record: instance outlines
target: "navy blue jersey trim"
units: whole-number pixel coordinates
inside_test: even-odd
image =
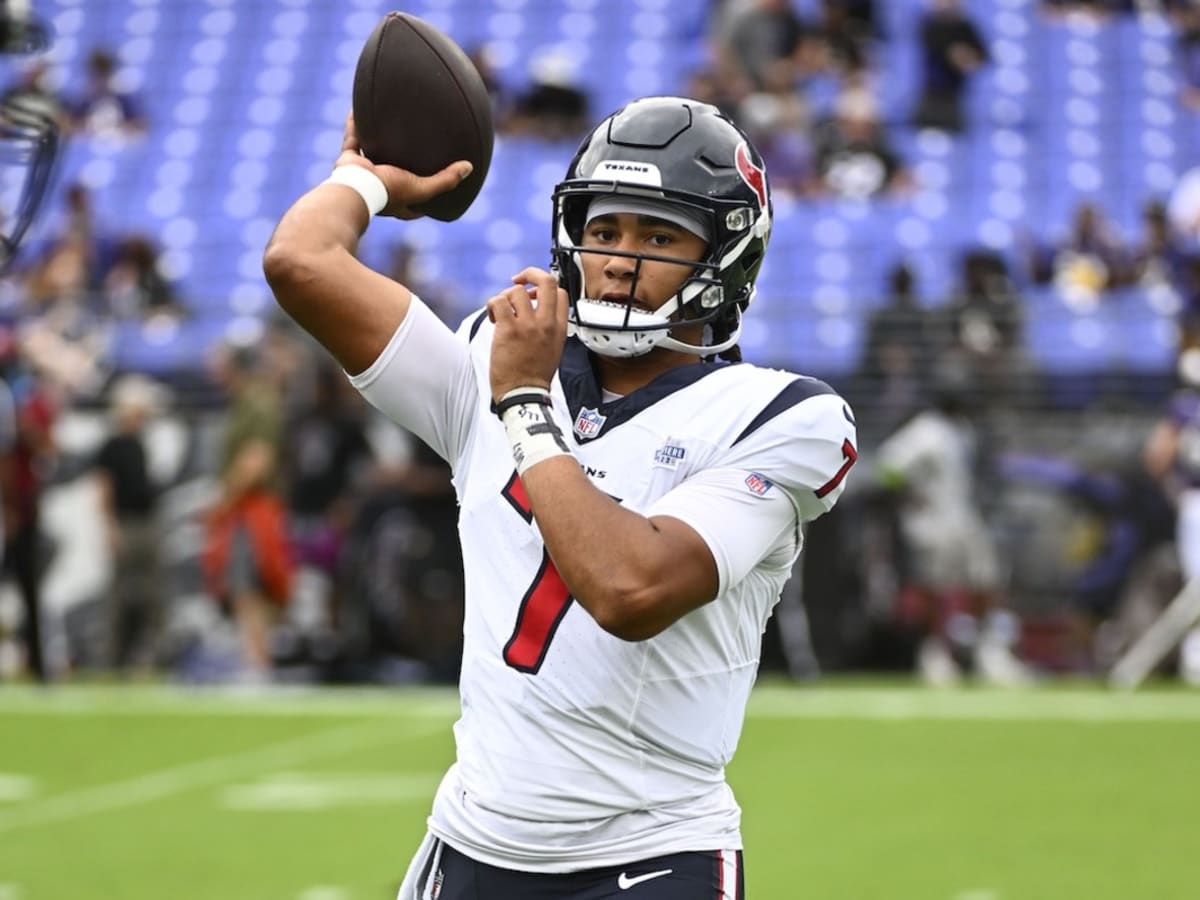
[[[775,417],[790,408],[813,396],[836,393],[827,383],[816,379],[801,376],[787,385],[754,419],[733,442],[734,446]]]
[[[733,364],[725,362],[708,361],[676,367],[658,376],[648,384],[623,397],[608,403],[602,403],[602,393],[593,368],[589,353],[581,341],[573,337],[566,342],[559,370],[560,380],[566,397],[572,423],[576,421],[581,409],[586,408],[598,411],[604,418],[599,431],[586,440],[593,440],[605,434],[671,394],[696,382],[710,374]],[[586,442],[572,431],[576,443]]]
[[[475,337],[478,331],[482,325],[488,313],[486,309],[483,309],[471,324],[469,332],[468,343],[470,343]]]

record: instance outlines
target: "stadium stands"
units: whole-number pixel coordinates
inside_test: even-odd
[[[774,247],[762,281],[758,317],[745,336],[746,355],[835,377],[854,368],[860,350],[864,312],[880,301],[887,269],[904,257],[914,266],[923,301],[936,305],[952,287],[961,250],[981,244],[1016,258],[1026,239],[1048,240],[1065,228],[1079,200],[1096,200],[1128,240],[1138,236],[1140,210],[1147,198],[1164,196],[1198,154],[1197,120],[1179,109],[1170,25],[1159,16],[1121,17],[1102,23],[1082,18],[1046,19],[1035,0],[970,0],[965,4],[988,38],[993,60],[971,87],[965,136],[912,131],[905,124],[918,88],[919,61],[914,31],[923,0],[885,2],[879,88],[888,125],[916,180],[915,190],[902,197],[876,203],[779,199]],[[207,345],[231,328],[244,330],[273,309],[260,269],[261,250],[275,220],[294,197],[325,176],[337,148],[358,50],[379,16],[393,5],[383,0],[43,0],[41,7],[58,35],[52,52],[74,84],[80,61],[94,45],[112,46],[122,61],[121,79],[144,99],[150,134],[135,143],[75,139],[66,153],[60,185],[78,177],[94,189],[101,222],[155,236],[196,317],[171,334],[122,328],[115,343],[119,366],[158,370],[199,364]],[[404,8],[446,29],[467,48],[487,43],[502,82],[517,89],[527,81],[529,61],[552,46],[571,56],[599,114],[641,93],[678,91],[702,54],[704,4],[648,0],[414,0]],[[426,275],[450,282],[464,313],[521,265],[548,262],[550,189],[565,167],[571,148],[502,136],[488,183],[475,207],[458,225],[408,225],[402,234],[423,250]],[[1174,347],[1172,310],[1127,292],[1085,313],[1071,309],[1051,291],[1029,291],[1028,346],[1037,364],[1054,373],[1098,368],[1161,373],[1170,369]],[[379,254],[401,234],[386,225],[369,234],[364,253]]]

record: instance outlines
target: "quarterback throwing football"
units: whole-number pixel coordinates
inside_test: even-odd
[[[350,121],[337,166],[359,168],[309,191],[284,215],[266,251],[264,269],[279,303],[335,356],[367,400],[437,450],[454,468],[467,591],[457,759],[436,793],[426,839],[410,864],[401,899],[740,900],[744,896],[739,807],[725,779],[758,667],[761,634],[802,545],[802,525],[831,509],[856,458],[854,418],[842,398],[818,380],[741,363],[737,339],[770,235],[772,207],[762,159],[741,131],[713,107],[680,97],[656,97],[635,101],[601,122],[584,141],[553,197],[553,270],[525,268],[456,331],[446,328],[410,290],[357,262],[354,251],[374,212],[411,219],[411,207],[455,186],[469,167],[460,163],[426,179],[363,159]]]

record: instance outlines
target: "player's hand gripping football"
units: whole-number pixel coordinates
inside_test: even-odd
[[[473,168],[470,162],[462,160],[453,163],[433,175],[422,177],[399,167],[373,163],[362,155],[352,113],[346,119],[341,151],[334,166],[354,165],[366,168],[382,180],[388,192],[389,202],[380,214],[406,220],[419,218],[424,214],[412,208],[456,187],[469,176]]]
[[[559,364],[567,333],[569,302],[566,292],[559,287],[556,275],[540,268],[528,267],[512,277],[514,285],[491,298],[487,304],[488,316],[495,324],[491,356],[490,377],[493,399],[497,400],[513,389],[521,387],[542,387],[548,389]]]

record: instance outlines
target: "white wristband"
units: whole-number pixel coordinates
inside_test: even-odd
[[[513,454],[518,476],[523,475],[529,468],[547,459],[562,455],[573,456],[560,430],[554,420],[549,405],[533,400],[511,406],[502,412],[500,417],[505,429]]]
[[[336,166],[324,183],[332,183],[347,186],[356,192],[364,201],[371,216],[378,214],[388,203],[388,191],[381,179],[373,172],[363,167],[351,164]]]

